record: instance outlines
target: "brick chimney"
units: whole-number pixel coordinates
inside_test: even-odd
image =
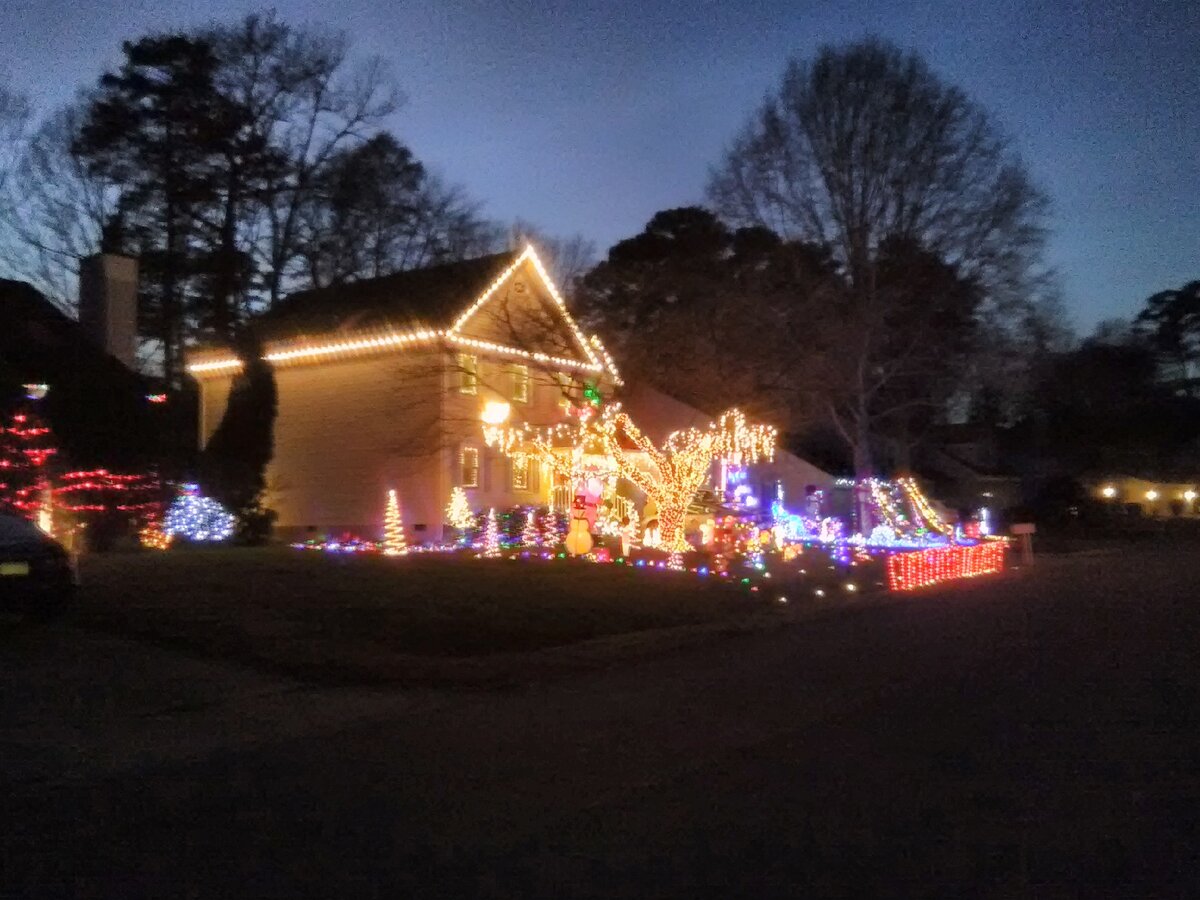
[[[79,291],[79,321],[84,331],[95,344],[131,369],[135,368],[136,361],[138,260],[130,257],[111,253],[98,253],[83,259],[80,266]]]

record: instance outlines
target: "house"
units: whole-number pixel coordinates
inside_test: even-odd
[[[159,462],[163,455],[167,420],[174,414],[167,404],[151,402],[150,398],[165,398],[160,383],[136,372],[136,260],[100,253],[83,261],[80,273],[79,321],[65,314],[30,285],[20,281],[0,280],[0,409],[11,410],[23,400],[25,384],[42,383],[49,389],[37,404],[37,413],[53,430],[61,455],[78,468],[101,467],[139,471]]]
[[[397,489],[409,538],[423,543],[442,539],[447,501],[454,486],[464,487],[473,509],[547,504],[556,494],[549,471],[531,463],[518,464],[483,442],[481,417],[495,409],[517,421],[549,426],[565,421],[567,407],[580,404],[589,386],[610,397],[624,386],[616,366],[597,337],[584,335],[532,247],[526,249],[295,294],[255,322],[265,358],[273,366],[278,398],[273,457],[266,474],[266,505],[277,512],[277,532],[286,539],[316,534],[377,536],[388,489]],[[200,385],[199,437],[205,443],[219,424],[242,363],[228,348],[206,347],[188,354],[188,370]],[[673,401],[634,414],[653,433],[658,418],[709,420],[697,411]]]
[[[1088,494],[1113,509],[1148,517],[1169,518],[1182,516],[1193,517],[1200,515],[1198,483],[1190,481],[1163,481],[1118,474],[1108,478],[1087,477],[1083,481]]]

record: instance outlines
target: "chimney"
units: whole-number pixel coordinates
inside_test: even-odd
[[[135,369],[136,359],[138,262],[135,258],[111,253],[98,253],[83,259],[80,266],[79,291],[79,321],[85,333],[93,343],[131,369]]]

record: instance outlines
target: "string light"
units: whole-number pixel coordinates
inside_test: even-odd
[[[1004,567],[1007,541],[989,541],[981,544],[932,548],[926,550],[894,553],[887,556],[887,578],[890,591],[906,591],[957,579],[970,578],[1002,571]]]
[[[552,549],[557,547],[562,541],[561,526],[559,514],[551,509],[543,518],[541,542],[544,547]]]
[[[164,517],[162,530],[165,535],[172,537],[180,536],[194,542],[220,542],[232,536],[236,526],[236,517],[230,513],[216,500],[201,495],[198,485],[189,483],[182,485],[180,494],[172,504]]]
[[[459,530],[465,540],[467,531],[475,526],[475,517],[469,505],[467,497],[462,487],[456,486],[452,491],[446,511],[447,520],[451,526]]]
[[[336,341],[314,342],[307,339],[291,343],[275,344],[261,357],[270,363],[305,362],[318,361],[329,356],[397,350],[413,346],[442,342],[453,345],[486,350],[502,355],[517,357],[560,368],[602,373],[608,371],[617,384],[622,383],[614,366],[606,366],[571,316],[562,297],[530,244],[455,321],[449,329],[422,329],[404,332],[392,330],[342,338]],[[526,260],[531,262],[583,353],[583,361],[466,336],[461,333],[462,328],[517,270]],[[219,376],[241,369],[241,359],[225,356],[208,358],[200,354],[186,368],[195,377]],[[603,356],[610,365],[611,360],[604,351]]]
[[[737,408],[727,411],[705,429],[691,428],[671,433],[660,449],[642,432],[617,403],[606,409],[597,426],[605,450],[616,466],[618,473],[644,492],[657,508],[661,544],[671,552],[681,552],[690,549],[683,532],[684,516],[696,493],[710,474],[712,463],[718,459],[737,464],[753,464],[761,458],[773,459],[776,430],[768,425],[748,425],[744,415]],[[626,439],[650,461],[650,470],[622,446]]]
[[[164,532],[158,523],[152,523],[142,528],[139,532],[139,541],[142,547],[160,551],[169,549],[172,543],[173,536]]]
[[[407,547],[402,522],[397,492],[393,489],[388,491],[388,495],[384,521],[384,554],[390,556],[404,555],[407,551]]]
[[[614,361],[606,348],[601,341],[598,335],[592,334],[589,341],[601,356],[615,384],[620,386],[625,383],[621,378]]]
[[[540,535],[537,527],[535,511],[531,509],[527,511],[524,525],[521,536],[521,545],[527,547],[535,547],[540,545]]]
[[[483,539],[483,550],[480,556],[484,558],[496,558],[500,556],[500,544],[498,526],[495,509],[491,508],[488,513]]]

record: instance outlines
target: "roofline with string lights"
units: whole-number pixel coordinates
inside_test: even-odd
[[[566,307],[566,303],[532,245],[528,245],[455,320],[449,329],[378,329],[347,334],[267,342],[262,359],[275,366],[317,364],[337,359],[395,353],[421,347],[467,348],[562,369],[609,376],[616,384],[623,384],[614,362],[597,335],[585,336]],[[568,326],[581,352],[582,359],[554,355],[501,343],[473,338],[461,333],[469,321],[526,262],[530,262]],[[188,354],[187,372],[199,380],[226,377],[240,370],[244,364],[225,349],[201,349]]]

